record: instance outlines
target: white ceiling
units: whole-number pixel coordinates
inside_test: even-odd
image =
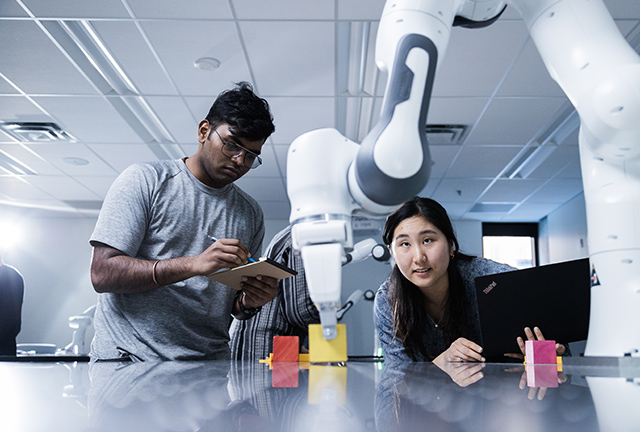
[[[0,0],[0,122],[54,122],[77,140],[55,142],[19,141],[0,131],[0,159],[21,161],[33,173],[17,176],[0,167],[0,204],[35,209],[64,209],[67,215],[94,216],[111,183],[124,168],[134,162],[192,155],[197,148],[196,128],[218,93],[241,80],[252,82],[258,94],[270,101],[277,129],[263,149],[264,165],[248,174],[238,183],[261,203],[267,219],[288,219],[290,209],[286,192],[286,155],[290,141],[308,130],[332,126],[359,142],[377,117],[386,78],[376,71],[371,52],[384,0]],[[455,28],[435,82],[427,123],[467,125],[461,144],[431,144],[434,169],[423,194],[442,202],[454,218],[490,221],[537,221],[582,192],[576,133],[571,133],[539,168],[525,178],[507,178],[504,172],[538,140],[543,139],[571,109],[566,97],[547,73],[517,11],[511,6],[495,24],[481,29]],[[100,76],[69,35],[94,32],[130,81],[128,90]],[[349,32],[360,33],[362,28],[370,30],[369,53],[362,94],[348,94]],[[604,0],[624,36],[636,35],[640,26],[640,0]],[[220,60],[220,68],[210,71],[194,68],[196,58],[211,57]],[[360,122],[346,112],[361,105]],[[156,125],[157,133],[141,126],[140,119]],[[490,211],[471,211],[476,205]]]

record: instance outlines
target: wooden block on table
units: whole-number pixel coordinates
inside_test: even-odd
[[[273,336],[273,362],[298,362],[299,358],[299,336]]]
[[[528,340],[525,342],[526,364],[557,364],[556,347],[555,349],[556,342],[552,340],[536,340],[534,341]]]
[[[309,327],[309,362],[314,363],[339,362],[347,361],[347,345],[346,326],[343,324],[337,324],[337,337],[331,340],[327,340],[323,337],[321,324],[311,324]]]

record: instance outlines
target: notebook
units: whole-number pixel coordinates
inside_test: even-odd
[[[476,290],[483,341],[483,355],[490,361],[509,361],[502,354],[507,353],[521,353],[516,341],[517,336],[524,336],[524,328],[538,326],[546,339],[558,342],[572,342],[587,339],[590,308],[590,271],[588,258],[478,277],[475,280]]]
[[[273,277],[279,280],[297,275],[297,271],[269,258],[261,257],[257,261],[230,269],[220,271],[206,276],[210,279],[224,284],[237,290],[241,290],[241,281],[244,276],[255,277],[262,275]]]

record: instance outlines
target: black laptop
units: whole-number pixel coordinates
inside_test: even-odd
[[[483,354],[488,361],[509,361],[502,354],[507,353],[521,353],[515,339],[519,336],[524,337],[524,328],[538,326],[546,339],[558,342],[573,342],[587,339],[590,309],[590,271],[588,258],[484,276],[475,278],[476,291],[483,341]]]

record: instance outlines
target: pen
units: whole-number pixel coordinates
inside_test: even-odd
[[[217,238],[212,236],[210,236],[212,243],[217,241]],[[248,261],[252,263],[256,262],[255,261],[252,257],[248,257]]]

